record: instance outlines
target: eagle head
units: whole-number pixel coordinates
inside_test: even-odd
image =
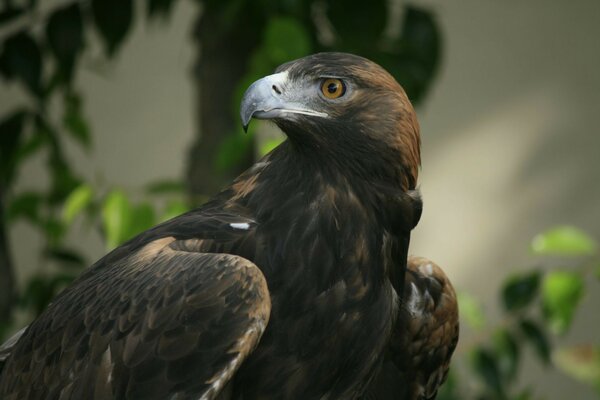
[[[252,118],[273,120],[288,137],[294,147],[314,150],[318,153],[326,152],[325,159],[342,154],[350,166],[363,165],[364,169],[379,175],[391,172],[400,176],[404,189],[412,189],[416,186],[420,157],[420,143],[419,128],[415,112],[403,89],[389,73],[372,61],[355,55],[343,53],[319,53],[286,63],[277,68],[276,72],[253,83],[242,97],[241,117],[245,130]]]

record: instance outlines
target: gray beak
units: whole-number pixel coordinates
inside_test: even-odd
[[[288,71],[278,73],[267,76],[254,82],[247,90],[242,98],[240,115],[245,132],[252,118],[265,119],[284,118],[290,114],[300,114],[327,117],[327,114],[309,109],[305,104],[306,94],[301,90],[290,90],[291,85],[288,79]]]

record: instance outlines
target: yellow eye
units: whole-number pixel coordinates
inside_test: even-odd
[[[344,95],[346,91],[346,86],[342,80],[334,78],[327,78],[322,81],[321,87],[321,91],[324,96],[328,99],[336,99]]]

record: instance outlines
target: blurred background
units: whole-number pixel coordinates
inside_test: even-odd
[[[600,237],[600,133],[596,121],[600,108],[600,3],[596,0],[554,1],[530,0],[361,1],[355,0],[85,0],[4,0],[0,8],[0,235],[0,336],[5,338],[31,320],[66,284],[110,249],[140,231],[200,204],[283,139],[270,125],[254,123],[248,136],[242,134],[237,111],[241,95],[252,80],[269,73],[280,63],[319,51],[348,51],[371,58],[389,70],[406,89],[417,110],[421,126],[423,165],[419,182],[425,202],[423,218],[413,234],[411,253],[426,256],[441,264],[461,295],[461,337],[449,381],[440,397],[448,399],[594,399],[600,395],[600,264],[597,241]]]

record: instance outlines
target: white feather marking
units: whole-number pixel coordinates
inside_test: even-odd
[[[229,224],[232,228],[242,230],[248,230],[250,226],[250,224],[248,223],[242,222],[244,223],[231,223]]]
[[[416,316],[420,316],[421,314],[421,310],[419,306],[420,294],[417,287],[414,283],[411,282],[411,295],[409,296],[409,300],[406,306],[411,315]]]

